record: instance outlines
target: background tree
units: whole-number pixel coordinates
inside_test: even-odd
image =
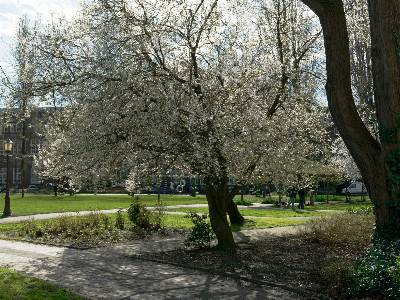
[[[6,107],[5,113],[10,123],[15,123],[20,130],[18,134],[18,140],[14,141],[14,146],[17,150],[16,157],[20,162],[19,166],[20,172],[20,178],[22,197],[24,197],[24,193],[27,183],[28,178],[26,161],[29,157],[28,150],[28,144],[31,133],[29,129],[31,113],[32,109],[35,105],[34,99],[33,84],[35,69],[34,61],[35,53],[35,49],[32,42],[36,33],[37,27],[36,23],[30,24],[26,16],[23,16],[19,22],[17,32],[16,46],[14,52],[14,60],[12,64],[16,74],[9,74],[3,68],[3,87],[8,91],[3,94],[4,103]]]

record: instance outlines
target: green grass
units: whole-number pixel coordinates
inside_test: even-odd
[[[96,210],[103,210],[119,208],[127,208],[132,201],[132,197],[124,194],[118,195],[105,195],[79,194],[71,196],[67,195],[63,195],[56,197],[52,195],[36,194],[28,194],[22,199],[20,194],[11,195],[11,207],[14,216],[29,215],[43,213]],[[199,195],[195,198],[188,195],[161,195],[161,200],[165,206],[192,204],[206,204],[207,202],[204,195]],[[147,206],[155,206],[157,203],[157,195],[140,195],[138,201]],[[311,207],[307,207],[308,210],[329,209],[345,209],[342,207],[337,208],[333,205],[326,206],[322,204]],[[264,199],[250,195],[245,195],[244,200],[252,202],[260,202]],[[0,211],[3,211],[4,201],[2,198],[0,201]],[[262,215],[264,213],[254,212],[254,216]],[[234,200],[240,199],[239,194]],[[273,194],[272,199],[277,197]],[[355,205],[365,205],[363,203]]]
[[[306,206],[305,209],[309,211],[322,210],[338,210],[345,211],[349,208],[354,207],[371,207],[372,205],[371,201],[367,201],[365,202],[343,203],[335,203],[323,204],[319,204],[312,206]]]
[[[246,218],[246,221],[243,226],[231,225],[232,231],[236,231],[254,229],[271,228],[288,226],[292,226],[304,224],[308,222],[308,220],[307,219],[295,220],[297,219],[279,218],[253,218],[249,217],[251,218]]]
[[[232,231],[237,231],[249,229],[273,228],[276,227],[291,226],[303,224],[309,220],[303,219],[299,220],[284,218],[254,218],[248,217],[250,218],[246,218],[246,223],[242,226],[232,226]],[[174,228],[191,229],[192,225],[191,221],[183,215],[165,215],[164,222],[165,226],[170,228]]]
[[[128,195],[101,195],[79,194],[71,196],[67,195],[58,196],[37,194],[28,194],[23,198],[18,194],[14,195],[11,195],[11,208],[14,216],[29,215],[42,213],[63,212],[69,212],[93,210],[103,210],[119,208],[128,208],[133,198]],[[162,195],[161,199],[164,205],[193,204],[207,204],[205,196],[199,196],[195,197],[176,195]],[[157,203],[157,195],[144,195],[139,197],[139,201],[147,206],[155,206]],[[2,198],[0,204],[0,210],[3,211],[4,201]]]
[[[320,216],[325,213],[314,211],[303,211],[288,209],[266,209],[246,208],[242,208],[238,210],[242,213],[241,214],[245,216],[264,217],[274,217],[278,218],[295,217],[303,217]],[[187,208],[167,209],[167,211],[186,212],[204,213],[208,213],[208,207],[202,207],[200,208]]]
[[[48,299],[61,300],[83,299],[83,298],[57,286],[41,280],[29,277],[5,268],[0,268],[0,299],[8,300],[17,299],[30,299],[35,300]]]

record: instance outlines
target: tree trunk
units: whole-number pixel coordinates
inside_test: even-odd
[[[349,41],[343,4],[341,0],[301,0],[307,5],[318,15],[323,29],[325,44],[327,71],[328,78],[326,88],[329,106],[334,122],[356,163],[359,168],[375,207],[376,228],[378,236],[387,239],[400,239],[400,233],[400,100],[400,0],[369,0],[370,21],[372,42],[372,53],[375,101],[377,110],[377,118],[379,123],[381,143],[375,140],[364,125],[356,109],[351,87]]]
[[[208,203],[209,208],[209,212],[211,224],[213,230],[216,235],[218,242],[218,247],[224,250],[231,250],[235,249],[235,244],[231,230],[229,224],[226,213],[227,213],[227,201],[226,201],[228,194],[227,185],[225,182],[213,183],[208,180],[206,184],[206,195]]]
[[[231,224],[233,224],[242,225],[244,222],[244,218],[241,214],[236,204],[233,200],[233,197],[232,199],[228,199],[227,204],[227,210]]]
[[[24,198],[25,190],[27,183],[26,165],[25,160],[27,152],[26,149],[26,144],[27,124],[27,120],[25,115],[24,118],[22,126],[22,131],[21,152],[20,172],[21,178],[20,177],[21,184],[21,197]],[[26,113],[25,110],[24,113]]]

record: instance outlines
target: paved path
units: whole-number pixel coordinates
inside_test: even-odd
[[[181,241],[170,239],[155,241],[140,241],[108,248],[82,250],[36,245],[20,242],[13,242],[0,240],[0,265],[24,272],[32,276],[54,282],[70,290],[78,293],[90,299],[301,299],[299,295],[284,288],[264,286],[244,286],[234,279],[170,265],[146,261],[130,258],[129,255],[139,254],[148,251],[152,252],[173,249],[181,245]],[[253,231],[244,231],[235,236],[236,240],[251,239],[258,237]],[[280,229],[281,233],[275,228],[271,230],[258,231],[260,236],[266,233],[277,234],[284,234],[285,229]],[[297,229],[289,228],[293,231]]]

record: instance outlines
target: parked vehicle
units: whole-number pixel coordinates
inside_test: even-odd
[[[345,188],[342,189],[342,193],[345,194],[367,194],[367,190],[364,184],[364,183],[356,181],[356,182],[351,183],[350,185]]]
[[[27,189],[27,192],[37,192],[39,191],[39,187],[35,185],[29,185]]]

